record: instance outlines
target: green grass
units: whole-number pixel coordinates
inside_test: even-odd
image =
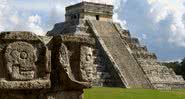
[[[180,90],[164,91],[155,90],[139,89],[131,89],[115,88],[94,88],[90,89],[87,89],[85,90],[84,99],[185,99],[185,90]]]

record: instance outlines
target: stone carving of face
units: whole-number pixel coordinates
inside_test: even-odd
[[[92,69],[93,63],[93,58],[92,49],[90,48],[88,48],[88,50],[86,54],[86,60],[87,64],[89,64],[87,68],[86,66],[86,70],[87,74],[89,80],[91,81],[93,77],[93,67]]]
[[[35,70],[36,66],[35,67],[36,56],[33,46],[31,44],[24,42],[16,42],[9,44],[6,49],[5,54],[5,60],[6,66],[8,70],[8,72],[10,75],[10,79],[13,80],[19,80],[21,81],[30,80],[34,79],[36,72],[35,74]]]
[[[92,81],[93,77],[93,66],[92,68],[93,64],[93,56],[92,49],[89,47],[84,47],[86,46],[82,47],[81,52],[82,50],[81,55],[81,68],[82,76],[85,81]]]
[[[59,56],[60,54],[59,58],[60,56],[60,62],[62,65],[65,71],[66,72],[70,72],[69,67],[70,69],[69,64],[70,66],[69,62],[68,53],[67,47],[63,44],[61,44],[61,46],[59,50]]]

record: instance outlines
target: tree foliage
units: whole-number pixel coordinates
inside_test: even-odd
[[[172,68],[175,72],[177,75],[182,75],[185,79],[185,58],[181,60],[183,61],[181,62],[174,61],[176,62],[163,63],[161,63],[169,68]]]

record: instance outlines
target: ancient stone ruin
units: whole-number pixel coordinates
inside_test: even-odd
[[[52,30],[47,33],[47,36],[37,36],[36,34],[28,32],[2,32],[0,35],[0,99],[83,99],[83,89],[95,86],[124,87],[122,88],[147,88],[164,89],[185,88],[185,82],[182,76],[176,75],[174,71],[158,63],[156,55],[147,51],[146,46],[142,46],[137,38],[132,38],[129,31],[122,29],[119,23],[115,23],[112,19],[113,11],[113,6],[109,5],[86,2],[81,2],[81,3],[70,6],[66,8],[66,18],[65,22],[57,23]]]
[[[92,65],[93,69],[93,85],[96,86],[125,87],[123,88],[147,88],[164,89],[185,88],[185,82],[182,76],[176,74],[172,69],[168,69],[166,66],[162,66],[161,64],[157,62],[157,58],[155,54],[148,52],[147,47],[140,44],[138,38],[132,38],[129,31],[122,29],[119,23],[114,22],[112,18],[114,6],[110,5],[101,4],[86,2],[82,2],[77,4],[66,7],[66,12],[65,16],[66,18],[65,22],[59,23],[55,25],[53,30],[49,31],[47,34],[48,36],[69,35],[88,36],[94,38],[96,42],[96,46],[94,50],[95,50],[93,54],[94,60],[94,64]]]
[[[92,55],[92,48],[94,47],[95,43],[94,39],[86,36],[59,36],[55,37],[39,36],[29,32],[4,32],[0,34],[0,52],[0,99],[82,99],[83,89],[91,87],[92,77],[92,66],[93,62]]]

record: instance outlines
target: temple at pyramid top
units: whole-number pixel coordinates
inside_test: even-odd
[[[66,7],[66,13],[65,18],[66,16],[66,21],[78,20],[80,19],[84,20],[82,19],[86,20],[88,19],[93,20],[108,21],[112,21],[113,9],[114,9],[113,5],[102,4],[98,3],[88,2],[82,2],[80,3]]]

